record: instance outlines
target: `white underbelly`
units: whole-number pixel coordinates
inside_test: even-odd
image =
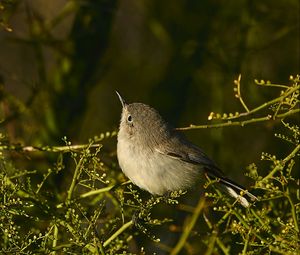
[[[194,165],[178,160],[154,151],[146,150],[149,153],[145,153],[138,150],[131,145],[125,147],[122,141],[118,141],[118,158],[120,166],[125,175],[136,185],[145,190],[153,194],[161,195],[169,191],[184,189],[187,189],[193,185],[199,175],[198,170]]]

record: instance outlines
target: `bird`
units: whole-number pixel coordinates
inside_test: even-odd
[[[117,139],[117,156],[120,167],[125,175],[131,180],[131,182],[140,188],[147,191],[153,195],[163,195],[173,191],[187,190],[193,187],[203,176],[203,172],[209,179],[214,179],[224,187],[228,194],[237,200],[242,206],[248,207],[252,204],[247,200],[256,201],[257,197],[252,194],[243,187],[227,177],[217,165],[197,146],[187,140],[185,136],[165,121],[158,111],[146,104],[142,103],[133,103],[127,104],[117,91],[116,92],[122,105],[122,111],[119,129]]]

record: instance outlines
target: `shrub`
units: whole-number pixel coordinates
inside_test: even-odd
[[[116,131],[105,133],[91,139],[85,145],[74,145],[64,137],[65,145],[37,147],[11,143],[9,138],[1,134],[0,209],[0,249],[2,254],[114,254],[145,253],[142,243],[134,246],[138,234],[145,233],[147,238],[159,243],[159,238],[155,230],[165,225],[169,226],[168,231],[175,231],[172,217],[164,218],[152,211],[159,205],[166,204],[172,210],[182,210],[183,207],[177,207],[181,197],[189,194],[182,191],[174,192],[167,197],[155,197],[141,194],[140,190],[129,183],[118,169],[115,155],[104,156],[102,152],[104,139],[116,139]],[[299,238],[300,193],[299,188],[299,163],[298,158],[300,153],[299,106],[300,76],[290,77],[290,85],[274,84],[268,81],[256,81],[257,85],[280,90],[279,96],[251,110],[246,104],[240,92],[240,77],[235,83],[234,92],[244,108],[244,113],[225,114],[211,113],[209,119],[216,122],[209,125],[192,125],[180,130],[232,126],[256,125],[260,122],[275,122],[282,132],[273,134],[275,138],[290,145],[283,158],[268,152],[262,152],[261,160],[266,163],[259,167],[260,162],[250,164],[246,169],[246,173],[255,183],[250,191],[257,195],[260,200],[248,208],[244,208],[221,192],[210,180],[206,182],[206,200],[202,196],[195,207],[189,208],[190,212],[183,227],[179,231],[179,237],[173,247],[164,246],[160,242],[160,250],[174,255],[184,251],[188,254],[231,254],[299,254],[300,247]],[[57,183],[63,171],[71,175],[71,182],[58,187]],[[39,164],[38,157],[49,157],[51,168]],[[26,170],[26,159],[35,167]],[[206,225],[205,230],[199,231],[199,224]],[[22,164],[18,166],[16,158],[22,158]]]

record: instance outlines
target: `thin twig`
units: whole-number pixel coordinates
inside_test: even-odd
[[[119,235],[132,225],[133,225],[133,221],[132,220],[122,225],[122,227],[120,228],[111,236],[103,243],[103,247],[105,247],[109,245],[109,243],[119,236]]]
[[[239,99],[244,108],[245,108],[246,112],[240,113],[236,115],[227,118],[227,122],[223,123],[214,124],[208,125],[190,125],[189,127],[177,128],[177,130],[186,130],[206,128],[216,128],[230,126],[243,126],[252,123],[267,121],[271,120],[271,116],[274,120],[277,119],[282,119],[288,116],[298,113],[300,109],[293,109],[281,114],[271,114],[264,117],[254,118],[249,120],[241,121],[233,121],[231,120],[251,115],[266,108],[279,102],[283,102],[285,98],[286,98],[300,89],[300,85],[289,87],[282,95],[263,104],[251,110],[248,109],[248,108],[241,97],[241,95],[239,85],[239,81],[238,79],[235,83],[237,84],[237,93],[236,95]]]
[[[276,103],[279,102],[283,101],[284,99],[296,91],[300,89],[300,85],[297,86],[293,87],[292,87],[285,92],[280,96],[261,105],[253,109],[248,112],[242,113],[239,115],[246,116],[252,114],[259,111]]]
[[[86,144],[76,145],[56,146],[46,146],[42,147],[36,146],[22,146],[17,144],[15,145],[2,145],[0,146],[0,150],[13,150],[27,152],[35,152],[39,151],[46,152],[62,152],[80,150],[89,147],[93,148],[103,146],[100,144]]]
[[[250,111],[246,104],[245,103],[241,95],[240,84],[241,78],[241,74],[239,74],[238,79],[233,82],[237,85],[236,90],[237,94],[235,95],[239,100],[242,105],[248,114],[249,110]]]
[[[58,233],[58,229],[57,225],[54,225],[53,234],[52,248],[54,249],[57,247]],[[54,250],[51,254],[55,255],[56,253],[56,251]]]
[[[186,226],[178,242],[170,254],[173,255],[175,255],[179,253],[186,242],[186,241],[190,234],[193,228],[196,223],[197,219],[198,219],[200,214],[204,207],[205,203],[205,199],[203,198],[201,198],[198,203],[191,218],[189,222]]]
[[[283,159],[281,164],[277,165],[273,169],[268,175],[264,177],[261,181],[264,181],[272,177],[273,177],[274,174],[278,171],[284,167],[285,163],[292,159],[292,158],[296,156],[296,155],[300,149],[300,143],[299,145],[295,147],[293,151],[285,158]]]
[[[66,202],[70,201],[72,197],[73,192],[76,184],[77,178],[78,180],[78,176],[80,173],[80,171],[82,167],[83,163],[85,159],[85,158],[86,157],[82,156],[76,166],[73,176],[71,184],[67,192],[67,197]]]
[[[240,126],[242,127],[246,125],[250,124],[272,120],[273,116],[272,115],[268,115],[263,117],[258,118],[254,118],[249,120],[241,121],[228,121],[224,123],[213,124],[203,125],[191,125],[188,127],[176,128],[176,130],[182,131],[187,130],[198,129],[217,128],[232,126]],[[295,109],[288,112],[280,114],[277,115],[275,119],[277,120],[282,119],[286,117],[297,113],[300,112],[300,109]]]
[[[287,186],[286,196],[289,202],[291,207],[292,217],[294,222],[295,228],[295,229],[299,234],[299,227],[298,223],[297,214],[295,208],[295,206],[290,196],[289,189]]]
[[[106,192],[110,191],[111,189],[115,187],[115,185],[113,185],[103,188],[95,190],[91,190],[91,191],[84,193],[80,195],[80,198],[86,198],[86,197],[95,195]]]
[[[247,254],[247,250],[249,242],[250,236],[252,229],[253,228],[250,228],[247,234],[247,237],[245,241],[242,253],[242,255],[246,255]]]

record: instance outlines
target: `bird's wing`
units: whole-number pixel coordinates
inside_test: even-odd
[[[223,177],[224,175],[220,169],[216,165],[201,149],[185,140],[186,139],[182,139],[175,137],[171,142],[169,141],[160,145],[155,148],[156,151],[163,155],[195,165],[198,165],[200,169],[201,167],[207,172],[213,176],[219,178]]]
[[[170,142],[168,142],[156,147],[155,150],[161,154],[181,161],[196,165],[199,165],[199,169],[203,169],[208,176],[214,178],[220,178],[220,183],[224,185],[232,196],[240,199],[242,204],[247,208],[249,204],[246,199],[244,199],[238,194],[242,191],[254,201],[258,199],[243,187],[226,177],[220,169],[216,165],[201,149],[185,140],[175,141],[177,140]]]

